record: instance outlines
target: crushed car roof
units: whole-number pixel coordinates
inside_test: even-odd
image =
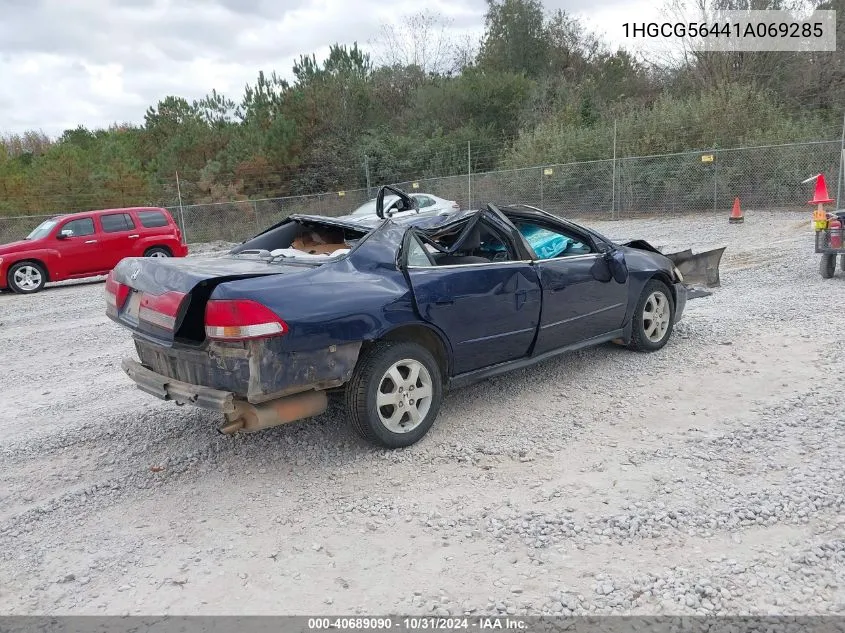
[[[411,226],[421,228],[431,228],[452,223],[478,213],[478,210],[461,210],[442,215],[410,215],[389,218],[394,223],[401,226]],[[332,217],[311,215],[293,214],[290,218],[306,222],[311,221],[326,224],[333,224],[338,226],[361,230],[372,230],[385,221],[375,216],[362,216],[358,217],[350,216]]]

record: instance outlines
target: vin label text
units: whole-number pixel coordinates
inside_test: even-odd
[[[622,35],[627,40],[653,40],[676,41],[698,51],[726,52],[731,51],[749,52],[772,51],[780,52],[836,51],[836,10],[819,10],[805,16],[798,16],[788,11],[776,10],[751,10],[746,11],[717,11],[705,17],[677,22],[629,22],[622,24]]]

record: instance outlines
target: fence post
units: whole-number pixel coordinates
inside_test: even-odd
[[[366,184],[367,191],[366,196],[368,199],[370,196],[371,185],[369,165],[368,162],[368,157],[365,153],[364,157],[364,161]]]
[[[845,185],[845,147],[843,147],[841,151],[840,158],[840,168],[839,170],[840,174],[839,185],[838,183],[836,206],[837,210],[843,208],[841,196],[841,190],[844,183]]]
[[[544,167],[540,165],[539,169],[540,187],[540,208],[545,210],[544,199]]]
[[[616,172],[617,141],[617,120],[614,118],[613,147],[612,179],[612,192],[611,215],[611,220],[616,220],[615,205],[615,194]]]
[[[471,173],[471,141],[467,141],[467,168],[468,190],[468,197],[467,208],[470,209],[472,208],[472,196]]]
[[[717,210],[717,199],[718,177],[718,164],[719,162],[717,152],[714,147],[713,152],[714,176],[713,210],[715,214]]]
[[[182,231],[184,243],[188,245],[188,240],[185,221],[184,216],[184,212],[181,194],[181,189],[178,171],[175,171],[176,179],[178,199],[179,200],[180,216],[182,224]]]
[[[254,213],[255,229],[257,234],[261,229],[261,226],[260,226],[257,208],[257,204],[255,200],[253,200],[252,203]]]

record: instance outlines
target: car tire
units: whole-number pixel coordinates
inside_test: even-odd
[[[163,247],[153,247],[145,251],[144,257],[170,257],[172,256],[171,252],[167,249]]]
[[[372,443],[388,448],[398,448],[410,446],[418,441],[428,432],[437,416],[442,402],[442,377],[439,365],[431,353],[423,347],[413,342],[380,342],[363,350],[345,392],[346,409],[353,429],[362,437]],[[413,398],[422,391],[428,394],[422,398]],[[415,381],[411,372],[418,374]]]
[[[634,311],[631,340],[628,347],[634,350],[646,352],[657,351],[666,345],[673,331],[675,312],[675,306],[671,291],[667,285],[660,280],[652,279],[646,285],[641,294]]]
[[[47,273],[43,266],[35,262],[23,261],[25,262],[19,262],[11,266],[7,275],[7,283],[9,288],[16,293],[21,294],[31,294],[40,291],[44,286],[47,280]]]
[[[822,278],[827,279],[834,277],[836,266],[836,255],[830,254],[824,254],[821,258],[819,267],[820,273]]]

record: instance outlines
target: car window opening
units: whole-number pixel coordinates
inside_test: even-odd
[[[444,229],[421,233],[422,240],[431,260],[436,266],[480,264],[516,260],[515,253],[501,236],[497,230],[476,217],[462,223]]]
[[[244,256],[256,253],[275,259],[292,259],[321,262],[347,254],[368,231],[297,220],[283,224],[246,242],[240,251]]]
[[[590,246],[579,239],[576,235],[565,233],[557,229],[552,230],[537,223],[517,220],[512,221],[540,260],[589,254],[593,251]]]

